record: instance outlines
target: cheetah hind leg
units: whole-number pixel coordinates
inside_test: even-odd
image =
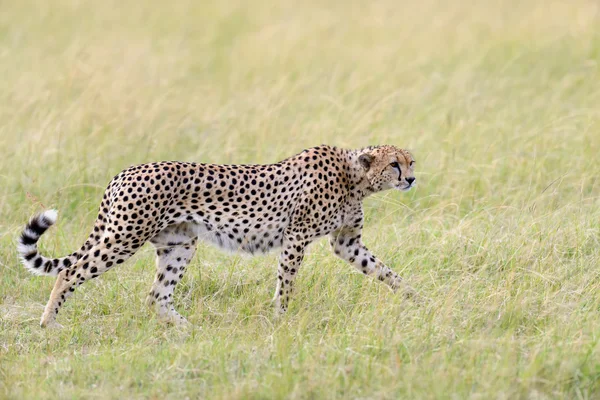
[[[197,241],[193,234],[184,227],[179,227],[179,229],[167,228],[151,241],[156,248],[157,262],[157,270],[154,282],[151,290],[147,297],[146,302],[149,307],[154,308],[161,322],[177,325],[186,325],[188,321],[176,311],[173,304],[173,295],[175,287],[182,278],[186,268],[195,253]]]
[[[57,315],[59,310],[75,290],[75,289],[86,281],[97,277],[110,269],[115,265],[122,263],[132,255],[134,251],[116,244],[114,238],[106,236],[106,240],[93,246],[85,255],[69,268],[61,271],[58,276],[40,322],[41,327],[61,327],[55,321]]]

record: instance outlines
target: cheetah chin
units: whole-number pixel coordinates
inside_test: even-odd
[[[253,254],[280,248],[274,303],[279,314],[287,310],[306,247],[319,237],[328,236],[334,254],[345,260],[362,273],[385,283],[395,291],[414,293],[399,276],[371,253],[363,243],[363,200],[371,194],[392,188],[407,191],[414,187],[414,159],[408,151],[388,145],[349,150],[323,145],[309,149],[277,163],[264,165],[222,165],[169,161],[133,166],[121,172],[112,179],[104,193],[93,229],[86,241],[77,251],[60,258],[48,258],[38,253],[37,242],[45,231],[56,222],[57,214],[53,209],[31,217],[18,240],[18,253],[24,266],[34,274],[58,276],[41,320],[41,326],[54,325],[57,313],[76,287],[123,263],[148,241],[155,247],[157,269],[155,279],[148,296],[148,304],[155,309],[160,319],[170,323],[183,324],[187,321],[173,307],[173,292],[193,257],[198,241],[203,240],[225,249]]]

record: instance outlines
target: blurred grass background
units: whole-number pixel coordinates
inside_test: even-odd
[[[2,2],[0,13],[0,397],[9,398],[501,398],[597,398],[600,394],[599,312],[600,260],[600,4],[596,1],[491,0],[351,1],[165,1],[45,1]],[[325,240],[314,243],[299,276],[297,294],[287,317],[275,322],[269,302],[275,283],[276,255],[248,258],[201,246],[176,294],[177,307],[194,326],[186,332],[160,325],[142,303],[153,279],[154,261],[151,249],[146,247],[127,264],[80,288],[59,314],[60,331],[41,331],[38,321],[54,280],[30,276],[18,263],[14,242],[25,220],[36,211],[52,207],[60,211],[59,223],[41,241],[46,255],[61,256],[78,248],[90,231],[104,188],[112,176],[131,164],[163,160],[232,163],[271,163],[321,143],[351,148],[388,143],[411,149],[417,160],[418,189],[407,194],[385,193],[366,200],[366,244],[431,301],[424,307],[413,306],[333,257]]]

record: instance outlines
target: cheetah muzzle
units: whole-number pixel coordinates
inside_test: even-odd
[[[264,165],[220,165],[179,162],[160,162],[129,167],[113,178],[105,191],[92,232],[79,250],[62,258],[47,258],[38,253],[37,243],[42,234],[56,221],[57,213],[53,209],[32,217],[19,238],[18,252],[25,267],[34,274],[58,276],[41,320],[41,327],[53,324],[60,308],[79,285],[124,262],[148,241],[155,247],[157,262],[156,276],[147,300],[148,304],[156,309],[160,319],[172,323],[186,323],[185,319],[173,308],[173,293],[194,254],[198,240],[208,241],[224,249],[253,253],[261,253],[280,248],[277,282],[274,299],[278,312],[286,312],[306,247],[317,238],[327,235],[335,255],[347,261],[363,273],[386,283],[395,291],[401,290],[407,296],[414,296],[414,291],[403,283],[400,277],[372,254],[362,242],[363,216],[362,202],[368,195],[388,189],[409,190],[415,185],[413,157],[409,152],[390,145],[349,150],[324,145],[305,150],[301,153],[274,164]]]

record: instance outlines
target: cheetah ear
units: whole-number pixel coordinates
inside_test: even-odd
[[[361,166],[367,171],[369,170],[374,158],[371,154],[366,153],[359,156],[358,160]]]

